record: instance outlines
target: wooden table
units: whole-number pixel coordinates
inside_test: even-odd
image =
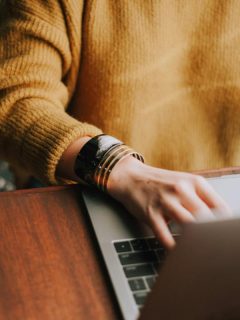
[[[82,203],[79,196],[81,187],[73,186],[71,187],[56,187],[1,193],[0,198],[0,320],[28,320],[37,319],[41,320],[100,319],[106,320],[111,319],[121,319],[121,315],[113,292],[100,254],[96,245],[90,223],[84,212]]]
[[[74,319],[95,320],[122,319],[100,253],[97,247],[89,220],[84,212],[84,208],[80,196],[80,187],[75,185],[70,187],[55,187],[0,193],[0,320],[69,320]],[[208,176],[215,176],[220,174],[239,173],[240,167],[199,173]]]

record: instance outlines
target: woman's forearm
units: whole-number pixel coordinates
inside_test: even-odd
[[[213,189],[204,178],[187,173],[165,170],[149,166],[136,159],[130,155],[126,157],[120,159],[111,171],[108,181],[106,190],[111,196],[120,202],[134,215],[150,225],[157,237],[161,240],[163,244],[170,248],[174,246],[174,240],[167,225],[169,219],[173,219],[180,223],[189,223],[201,219],[215,219],[215,216],[224,214],[229,217],[233,214],[228,206]],[[58,177],[76,181],[80,181],[74,170],[74,166],[77,156],[81,149],[91,138],[89,137],[84,137],[76,140],[70,144],[63,154],[57,167],[57,173]]]

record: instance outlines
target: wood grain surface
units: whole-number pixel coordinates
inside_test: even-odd
[[[9,192],[0,194],[0,320],[30,320],[34,319],[44,320],[101,319],[106,320],[111,319],[122,319],[100,255],[96,247],[90,224],[83,212],[82,205],[79,196],[80,189],[77,185],[72,187],[54,187],[24,191]]]
[[[80,196],[80,187],[75,185],[70,187],[55,187],[0,193],[0,320],[71,320],[84,319],[109,320],[122,318],[117,304],[100,254],[97,249],[95,239],[89,222],[85,214]],[[240,167],[197,172],[208,177],[240,172]]]

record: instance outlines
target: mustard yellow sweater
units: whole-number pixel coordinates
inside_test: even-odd
[[[81,136],[98,134],[102,130],[123,140],[145,156],[148,163],[159,167],[182,170],[213,168],[240,164],[240,1],[198,0],[115,0],[50,0],[42,1],[32,0],[6,1],[0,0],[0,156],[45,181],[56,183],[55,170],[62,153],[72,141]]]

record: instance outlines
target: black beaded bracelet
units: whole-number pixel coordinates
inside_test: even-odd
[[[109,176],[112,170],[116,163],[126,156],[131,155],[144,163],[144,160],[142,156],[125,145],[119,140],[111,136],[101,134],[91,139],[83,146],[76,159],[74,169],[77,176],[83,181],[90,185],[94,185],[103,191],[107,192],[107,184]]]

